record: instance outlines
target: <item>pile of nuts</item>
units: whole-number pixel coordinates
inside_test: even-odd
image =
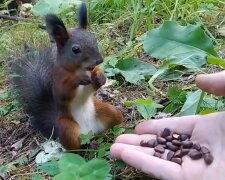
[[[181,165],[182,163],[182,157],[186,155],[187,155],[193,160],[197,160],[203,158],[204,158],[205,163],[209,165],[213,162],[213,157],[210,152],[208,148],[204,146],[202,146],[198,143],[193,143],[190,139],[191,136],[187,134],[180,134],[171,132],[169,128],[165,128],[159,136],[158,135],[156,139],[151,139],[148,141],[142,141],[141,140],[140,145],[146,147],[154,148],[155,151],[154,156],[161,158],[163,153],[165,152],[165,149],[168,149],[169,151],[167,155],[167,160],[170,161],[174,162]]]

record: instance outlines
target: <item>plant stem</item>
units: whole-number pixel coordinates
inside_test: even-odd
[[[174,14],[176,11],[179,0],[176,0],[175,5],[170,17],[170,21],[174,20],[173,19]]]
[[[196,111],[196,113],[199,113],[201,105],[202,105],[203,99],[206,93],[203,91],[202,90],[200,97],[198,105]]]

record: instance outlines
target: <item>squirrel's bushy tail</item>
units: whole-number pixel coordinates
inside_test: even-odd
[[[57,111],[53,96],[52,89],[52,72],[54,61],[54,53],[51,53],[51,48],[45,48],[45,50],[35,51],[29,50],[25,51],[21,57],[15,59],[10,63],[11,69],[11,73],[12,81],[17,92],[18,100],[23,106],[26,112],[30,117],[33,126],[38,130],[39,130],[48,138],[52,135],[54,138],[58,136],[58,128],[55,122],[57,118]]]

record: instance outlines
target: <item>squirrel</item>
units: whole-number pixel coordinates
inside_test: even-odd
[[[120,111],[115,107],[109,104],[100,101],[94,96],[94,92],[106,83],[106,78],[103,71],[97,66],[103,62],[103,58],[98,49],[97,41],[94,35],[87,31],[87,8],[85,3],[82,3],[80,8],[79,17],[79,24],[77,28],[72,28],[68,31],[63,22],[59,17],[53,14],[49,14],[45,16],[46,25],[46,29],[50,37],[54,42],[55,46],[48,49],[40,50],[35,55],[27,52],[23,59],[18,60],[13,64],[12,69],[16,75],[13,78],[13,82],[18,93],[20,102],[24,105],[25,112],[30,116],[32,125],[46,137],[59,138],[61,144],[67,150],[79,149],[81,145],[80,140],[80,134],[85,134],[91,131],[94,133],[99,133],[123,122],[123,117]]]

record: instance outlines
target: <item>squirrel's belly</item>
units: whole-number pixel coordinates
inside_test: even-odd
[[[70,108],[71,106],[71,112],[73,117],[75,121],[79,124],[81,132],[79,133],[86,134],[90,131],[91,131],[94,133],[98,133],[104,131],[105,129],[104,125],[101,122],[101,121],[96,118],[96,111],[92,97],[93,96],[89,96],[87,100],[85,100],[85,102],[80,99],[81,98],[84,96],[80,95],[85,91],[82,85],[79,89],[80,91],[77,92],[76,96],[80,98],[75,98],[72,102]],[[80,92],[81,94],[79,94]]]

